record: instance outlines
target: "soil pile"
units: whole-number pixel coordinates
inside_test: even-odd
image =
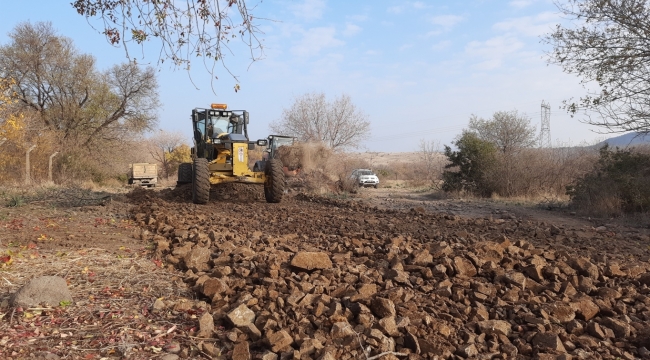
[[[515,219],[467,219],[451,215],[427,213],[422,207],[404,211],[380,210],[357,204],[311,196],[301,196],[282,204],[251,203],[243,204],[231,200],[200,206],[159,197],[137,205],[133,214],[136,221],[155,235],[157,256],[185,272],[184,279],[211,308],[199,318],[199,337],[218,341],[232,359],[318,358],[323,359],[385,359],[486,358],[533,358],[544,359],[597,358],[642,358],[650,355],[650,273],[648,269],[648,239],[611,232],[608,228],[567,228]]]

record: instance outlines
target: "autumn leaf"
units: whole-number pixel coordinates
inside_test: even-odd
[[[4,267],[10,265],[13,261],[13,259],[11,255],[2,255],[4,256],[0,256],[0,266]]]

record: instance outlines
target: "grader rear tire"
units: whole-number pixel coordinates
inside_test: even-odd
[[[195,158],[193,164],[193,170],[192,193],[193,202],[197,204],[205,204],[209,201],[210,189],[210,178],[207,159],[201,158]]]
[[[285,184],[285,179],[283,169],[283,165],[281,161],[277,159],[272,159],[267,162],[265,171],[266,179],[264,186],[265,198],[268,203],[280,203],[284,194]]]
[[[192,182],[193,170],[192,171],[193,165],[192,163],[181,163],[178,168],[178,174],[177,185],[179,185],[188,184]]]

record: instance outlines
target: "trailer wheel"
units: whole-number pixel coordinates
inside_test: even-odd
[[[210,185],[208,163],[207,159],[201,158],[195,158],[193,164],[193,171],[192,192],[193,202],[197,204],[205,204],[209,201],[210,189]]]

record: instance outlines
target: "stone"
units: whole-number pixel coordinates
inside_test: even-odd
[[[578,274],[588,277],[592,279],[598,279],[599,273],[598,267],[592,263],[588,260],[584,258],[578,257],[580,258],[575,258],[570,262],[570,266],[578,272]]]
[[[207,271],[211,268],[208,262],[211,257],[211,252],[208,248],[196,246],[183,257],[183,259],[186,267],[191,270],[195,272]]]
[[[516,358],[518,353],[518,348],[511,343],[502,343],[500,347],[500,351],[509,358]]]
[[[65,279],[58,276],[42,276],[33,279],[19,289],[13,296],[11,302],[15,306],[36,306],[40,304],[44,304],[52,306],[58,306],[63,302],[70,304],[74,301],[69,290]]]
[[[239,327],[244,327],[248,325],[253,323],[255,318],[255,313],[251,310],[244,304],[242,304],[227,314],[228,319],[234,326]]]
[[[301,357],[312,355],[317,351],[323,348],[322,344],[319,340],[315,339],[309,338],[304,340],[300,346],[300,351]]]
[[[601,322],[601,324],[611,329],[615,333],[615,337],[624,339],[630,336],[631,332],[631,326],[624,321],[608,317],[605,317]]]
[[[159,312],[165,309],[166,307],[166,305],[162,298],[157,298],[154,302],[152,309],[153,312]]]
[[[420,355],[421,351],[417,337],[410,332],[407,332],[406,336],[404,338],[404,346],[409,349],[414,353]]]
[[[517,286],[521,288],[522,290],[525,289],[526,283],[526,279],[525,275],[519,272],[514,271],[510,271],[504,275],[505,280],[510,284],[516,285]]]
[[[571,303],[570,302],[571,307],[575,310],[578,318],[585,321],[589,321],[599,313],[600,309],[589,297],[584,297],[580,299]]]
[[[469,260],[463,257],[458,256],[453,258],[453,266],[455,271],[458,276],[467,277],[473,277],[477,275],[477,270],[473,263]]]
[[[385,276],[386,278],[391,279],[396,282],[398,283],[405,284],[410,284],[409,278],[409,274],[406,271],[393,269],[390,269],[386,271]]]
[[[570,304],[565,303],[561,302],[556,302],[543,307],[546,312],[554,319],[561,323],[567,323],[575,319],[576,316],[575,311]]]
[[[502,320],[487,320],[483,321],[479,321],[478,325],[480,332],[489,335],[502,335],[509,336],[512,328],[509,322]]]
[[[327,253],[321,252],[300,252],[295,255],[291,261],[291,266],[301,269],[309,271],[316,269],[331,269],[333,265]]]
[[[229,288],[226,283],[222,280],[218,278],[208,278],[203,284],[202,289],[202,293],[206,296],[212,299],[215,294],[222,294],[226,292]]]
[[[587,325],[587,332],[592,336],[601,340],[606,340],[607,336],[605,331],[597,322],[593,321]]]
[[[276,353],[281,350],[289,346],[293,343],[293,339],[286,330],[282,330],[277,332],[267,335],[267,340],[271,347],[271,351]]]
[[[351,336],[355,335],[355,332],[350,324],[346,322],[337,322],[335,323],[334,323],[330,332],[333,339],[343,339],[349,336]]]
[[[248,341],[242,341],[244,342],[237,343],[233,349],[232,356],[232,360],[251,360],[251,355]]]
[[[423,250],[416,252],[414,252],[412,262],[413,265],[422,266],[428,266],[433,263],[433,257],[426,248]]]
[[[619,265],[617,264],[608,264],[605,268],[604,273],[606,276],[611,277],[624,277],[628,275],[625,272],[621,270]]]
[[[393,317],[396,315],[396,311],[394,303],[390,299],[377,297],[372,301],[371,305],[371,309],[375,316],[382,318],[389,317]]]
[[[544,281],[544,278],[542,272],[543,266],[539,265],[531,265],[524,268],[524,270],[525,274],[529,277],[536,281],[540,282]]]
[[[361,300],[368,299],[377,293],[377,285],[373,283],[374,284],[365,284],[360,287],[357,291],[357,294],[356,294],[349,299],[354,302]]]
[[[249,324],[239,327],[240,330],[247,334],[252,341],[256,341],[260,339],[262,336],[261,331],[254,324],[250,323]]]
[[[199,331],[196,337],[203,338],[211,338],[214,330],[214,320],[211,314],[206,311],[199,319]]]
[[[550,332],[546,332],[544,333],[538,333],[533,337],[532,342],[533,346],[538,350],[542,351],[546,351],[550,350],[563,353],[567,353],[558,335]]]
[[[620,298],[622,294],[615,289],[614,289],[607,287],[600,287],[602,288],[598,288],[597,292],[598,296],[604,299],[614,300]]]
[[[212,357],[217,356],[219,351],[218,348],[212,343],[203,343],[202,346],[202,351],[206,353],[208,355]],[[244,360],[244,358],[241,358],[241,360]],[[235,357],[232,358],[235,359]]]
[[[462,345],[457,349],[456,354],[464,358],[473,358],[477,356],[478,355],[478,351],[475,345],[476,344],[465,344],[467,345]]]
[[[266,350],[268,351],[264,352],[261,356],[261,360],[278,360],[278,356],[276,353]]]
[[[401,335],[396,324],[395,318],[391,316],[390,317],[386,317],[379,320],[378,323],[380,327],[384,332],[386,334],[393,337],[396,337]]]
[[[159,358],[162,360],[178,360],[180,359],[179,355],[173,354],[166,354],[162,356]]]

